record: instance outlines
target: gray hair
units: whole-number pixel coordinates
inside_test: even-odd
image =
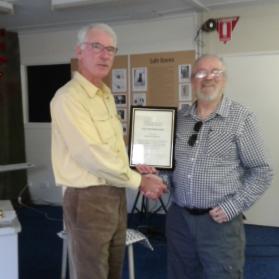
[[[91,31],[94,30],[99,30],[104,32],[111,36],[112,40],[113,38],[113,43],[114,43],[116,47],[117,43],[117,36],[113,29],[108,25],[103,23],[98,23],[94,24],[91,24],[87,26],[82,27],[78,32],[77,37],[78,38],[77,45],[80,45],[85,42],[87,34]]]
[[[214,54],[204,54],[202,55],[196,59],[192,67],[193,71],[199,63],[201,61],[205,59],[215,59],[219,61],[222,65],[224,72],[224,77],[227,78],[227,71],[225,63],[222,57],[219,56]]]

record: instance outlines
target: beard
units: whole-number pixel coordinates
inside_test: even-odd
[[[217,99],[218,97],[222,95],[222,90],[215,90],[210,93],[211,94],[206,94],[206,93],[200,90],[198,90],[194,93],[196,93],[196,96],[198,100],[203,101],[213,101]]]

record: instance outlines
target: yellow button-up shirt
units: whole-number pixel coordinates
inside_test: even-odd
[[[98,185],[110,185],[118,187],[125,187],[138,188],[142,177],[136,172],[130,169],[129,162],[123,138],[123,133],[122,126],[117,113],[113,97],[108,87],[103,84],[101,89],[97,88],[79,73],[75,71],[73,79],[58,90],[51,102],[52,132],[52,163],[56,184],[73,187],[84,187]]]

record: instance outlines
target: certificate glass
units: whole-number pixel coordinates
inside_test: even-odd
[[[174,140],[176,113],[176,108],[172,107],[131,107],[131,121],[129,145],[129,154],[130,166],[135,166],[138,164],[144,164],[153,166],[159,169],[173,169]]]

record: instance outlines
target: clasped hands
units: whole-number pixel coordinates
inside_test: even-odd
[[[139,173],[142,174],[142,179],[140,187],[140,189],[147,198],[155,199],[159,198],[162,194],[167,192],[167,188],[163,181],[158,175],[158,171],[154,167],[141,164],[143,165],[137,165],[136,168]],[[228,221],[228,216],[227,218],[226,214],[223,209],[219,207],[216,207],[211,210],[210,210],[209,214],[214,221],[218,223],[224,223]]]
[[[158,175],[158,171],[153,167],[146,165],[137,165],[136,168],[139,173],[142,174],[142,178],[140,188],[141,192],[148,198],[152,199],[156,199],[160,198],[162,194],[167,192],[167,187],[164,183],[162,179]]]

